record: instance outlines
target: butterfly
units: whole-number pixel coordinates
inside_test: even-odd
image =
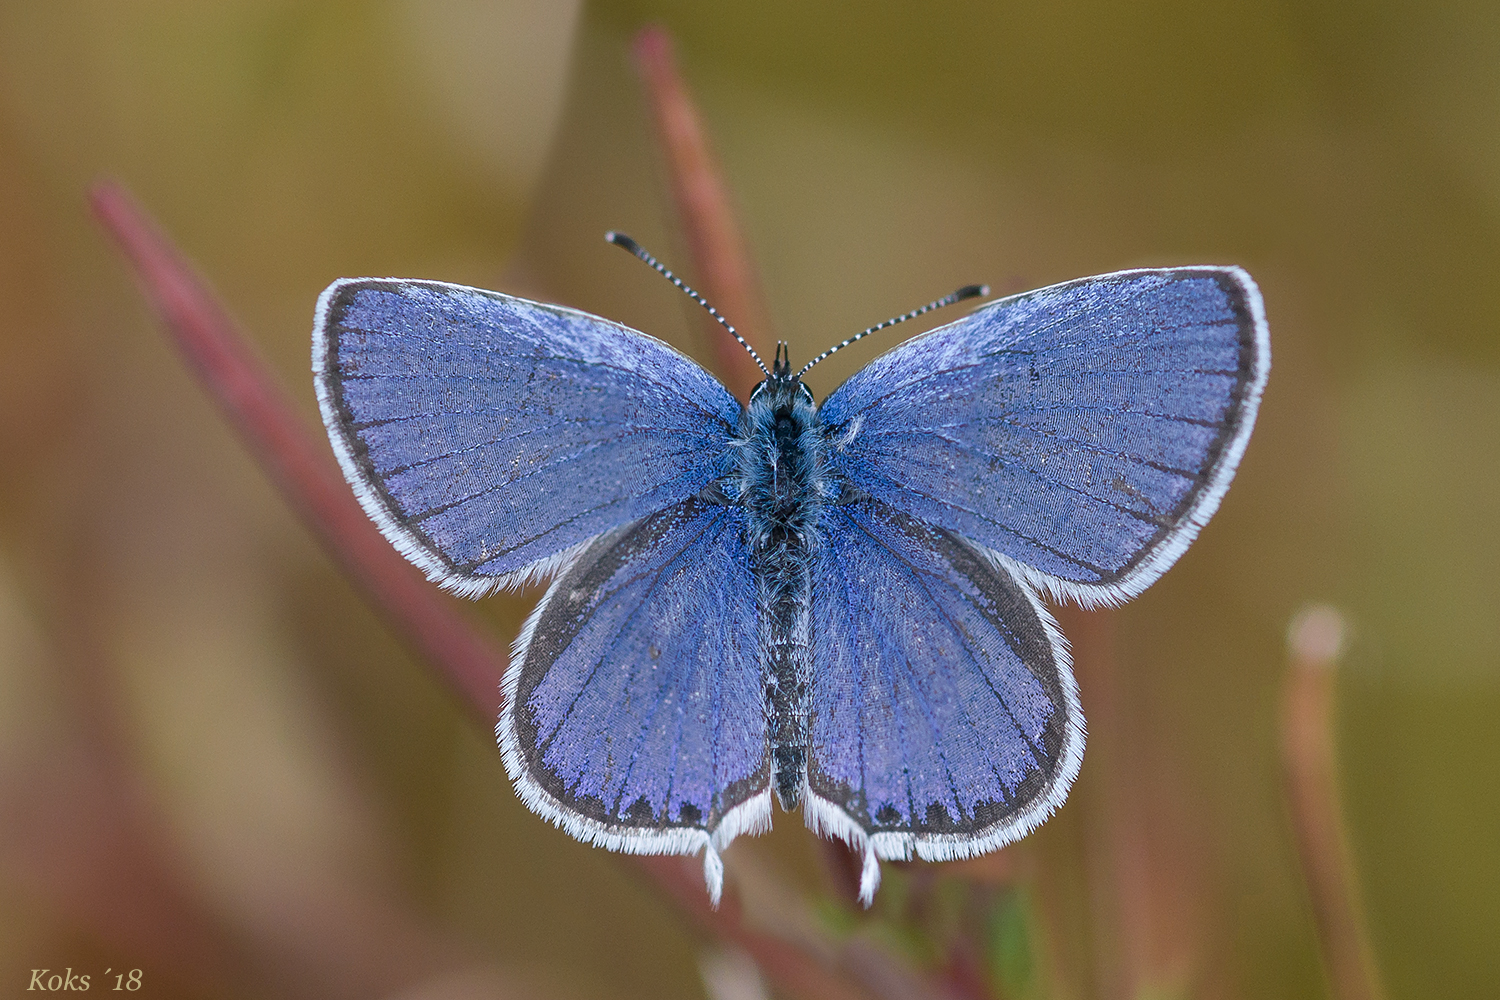
[[[1182,554],[1219,505],[1247,445],[1269,369],[1269,336],[1260,292],[1239,267],[1198,266],[1119,271],[994,300],[879,357],[817,404],[802,375],[792,371],[783,344],[766,375],[743,407],[715,377],[667,344],[595,315],[490,291],[426,280],[341,278],[319,297],[312,344],[316,393],[335,453],[362,506],[396,548],[442,587],[469,598],[551,577],[552,582],[515,641],[497,731],[506,770],[525,805],[580,840],[622,852],[702,855],[709,895],[719,901],[723,849],[736,837],[770,827],[773,795],[819,833],[843,839],[861,856],[860,899],[870,905],[884,859],[958,860],[994,850],[1029,833],[1061,805],[1081,765],[1085,729],[1067,646],[1041,598],[1111,606],[1141,593]],[[617,241],[699,298],[626,236]],[[973,285],[899,320],[983,291]]]

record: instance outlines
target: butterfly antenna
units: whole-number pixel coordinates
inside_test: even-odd
[[[771,374],[756,351],[735,329],[706,299],[680,279],[629,236],[615,231],[608,231],[604,237],[607,241],[623,248],[653,268],[705,309],[748,353],[769,379]]]
[[[933,310],[971,298],[980,297],[990,293],[987,285],[967,285],[943,297],[912,311],[877,324],[849,338],[825,351],[810,361],[797,372],[795,378],[799,379],[815,365],[840,350],[875,332],[920,316]]]

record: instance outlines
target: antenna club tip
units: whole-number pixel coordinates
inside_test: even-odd
[[[610,243],[620,246],[634,253],[639,250],[639,244],[626,234],[614,230],[610,230],[605,235],[605,240]]]
[[[971,284],[959,289],[955,294],[956,300],[963,300],[978,297],[986,296],[990,294],[990,289],[988,285],[982,284]]]

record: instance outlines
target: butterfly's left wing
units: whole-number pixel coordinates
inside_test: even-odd
[[[730,447],[740,407],[724,387],[693,361],[659,341],[597,316],[499,293],[430,281],[367,278],[338,280],[320,296],[314,333],[313,368],[320,407],[339,461],[365,510],[394,545],[441,586],[469,597],[558,570],[588,540],[695,494],[734,465]]]
[[[1243,269],[1228,267],[1185,267],[1104,274],[1002,299],[886,353],[839,387],[820,407],[830,437],[829,461],[865,493],[974,541],[1049,592],[1089,605],[1122,601],[1142,591],[1174,562],[1218,506],[1247,444],[1269,367],[1269,340],[1259,291]]]
[[[922,522],[881,501],[867,497],[827,507],[821,527],[822,544],[813,571],[813,659],[806,814],[810,827],[841,837],[865,854],[861,894],[867,905],[879,882],[878,858],[958,859],[990,851],[1024,836],[1061,804],[1082,760],[1084,726],[1065,644],[1031,588],[949,531]]]
[[[633,854],[690,854],[702,849],[711,896],[717,900],[722,873],[718,852],[739,833],[763,829],[770,821],[770,776],[762,679],[757,647],[756,592],[745,542],[743,508],[691,499],[598,538],[555,581],[522,632],[504,681],[505,701],[497,729],[507,770],[525,804],[581,840]]]

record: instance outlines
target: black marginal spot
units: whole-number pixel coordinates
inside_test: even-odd
[[[1026,744],[1049,781],[1059,761],[1060,731],[1053,733],[1057,738],[1049,745],[1046,741],[1049,728],[1054,728],[1060,715],[1066,710],[1055,649],[1029,599],[1010,575],[994,569],[959,538],[944,529],[927,527],[917,524],[933,539],[933,546],[952,570],[960,574],[986,597],[988,604],[968,600],[969,604],[986,620],[1045,691],[1052,710],[1044,727],[1042,748],[1025,731],[1002,695],[986,677],[986,683],[996,700],[1010,715],[1015,731]],[[967,639],[969,634],[950,618],[949,624]],[[1030,800],[1018,794],[1014,800],[1017,808]],[[894,508],[887,508],[895,518],[907,518]],[[939,604],[924,582],[935,607]]]
[[[962,824],[951,818],[945,806],[939,802],[933,802],[928,805],[924,819],[919,828],[922,832],[945,833],[955,832],[959,830]]]
[[[644,827],[657,825],[655,821],[656,817],[650,804],[645,797],[641,796],[637,798],[625,812],[623,818],[632,825]]]
[[[856,773],[861,776],[859,786],[833,779],[819,764],[817,753],[827,747],[810,747],[807,762],[808,785],[818,796],[836,803],[863,828],[870,829],[876,825],[869,812],[870,805],[863,786],[867,763],[864,726],[865,706],[860,705],[855,712],[859,720],[855,727],[858,747]],[[824,571],[837,578],[837,586],[828,587],[831,594],[849,595],[848,568],[843,561],[829,554]],[[865,663],[861,662],[856,665],[862,684],[867,676]],[[811,719],[808,731],[811,735]]]
[[[1013,798],[1002,802],[982,801],[975,804],[973,808],[973,818],[976,830],[988,829],[1013,817],[1026,802]]]
[[[547,607],[535,631],[511,710],[529,774],[556,800],[594,820],[606,824],[619,821],[614,811],[596,795],[577,796],[545,763],[544,756],[557,731],[543,739],[528,703],[532,693],[589,619],[588,608],[633,554],[651,548],[685,516],[681,509],[638,522],[632,531],[601,550],[597,542],[565,577],[556,582],[558,599]],[[596,663],[560,719],[559,728],[564,724],[603,662]]]

